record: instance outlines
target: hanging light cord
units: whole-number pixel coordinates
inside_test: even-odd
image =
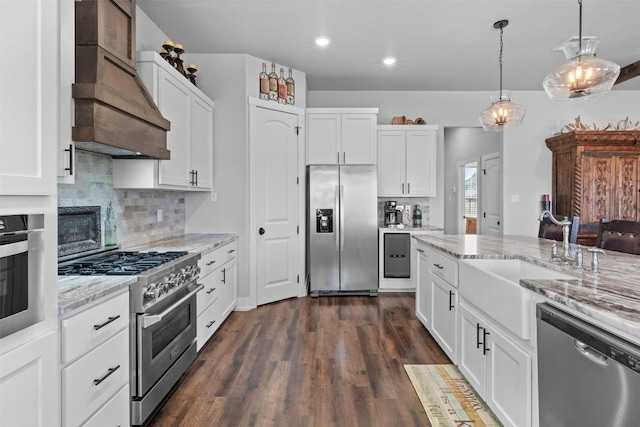
[[[582,0],[578,0],[579,6],[579,50],[578,55],[581,56],[582,52]]]
[[[499,98],[501,102],[502,100],[502,78],[503,56],[503,25],[501,25],[500,28],[500,44],[499,65],[499,70],[500,70],[499,74],[500,78],[499,91]]]

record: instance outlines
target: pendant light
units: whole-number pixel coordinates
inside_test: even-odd
[[[546,77],[543,82],[543,86],[547,94],[552,100],[567,101],[578,99],[586,99],[598,96],[609,92],[620,74],[620,67],[615,63],[596,57],[596,47],[599,42],[596,37],[582,37],[582,0],[578,0],[579,6],[579,34],[578,38],[573,37],[552,50],[555,51],[563,51],[568,61]]]
[[[480,114],[479,120],[484,130],[498,132],[503,131],[514,125],[518,124],[523,120],[525,113],[525,109],[521,106],[511,102],[509,96],[510,92],[502,90],[503,42],[503,28],[507,26],[509,22],[508,20],[501,20],[494,23],[494,28],[500,30],[500,53],[499,58],[500,80],[500,87],[498,97],[492,97],[492,104]]]

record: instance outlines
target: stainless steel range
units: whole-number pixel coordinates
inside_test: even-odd
[[[59,264],[59,275],[135,275],[139,281],[130,286],[130,322],[131,392],[132,396],[131,425],[142,425],[148,418],[190,365],[196,359],[196,293],[204,286],[196,283],[200,270],[197,264],[200,254],[191,254],[187,252],[146,252],[115,251]]]

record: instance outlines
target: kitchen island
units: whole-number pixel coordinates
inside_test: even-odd
[[[636,342],[640,342],[640,257],[612,251],[606,251],[606,256],[600,255],[599,273],[592,273],[590,265],[591,255],[587,251],[587,247],[571,244],[572,254],[579,247],[584,251],[584,268],[581,270],[551,261],[551,250],[553,241],[522,236],[450,235],[437,236],[427,235],[415,235],[414,239],[458,259],[517,259],[528,262],[575,277],[575,280],[521,280],[520,285],[550,300],[590,317],[602,326],[608,327]]]

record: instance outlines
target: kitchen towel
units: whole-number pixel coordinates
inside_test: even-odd
[[[486,405],[477,395],[457,368],[450,364],[441,364],[437,365],[403,365],[424,408],[432,425],[445,427],[452,426],[497,427],[502,425]]]

